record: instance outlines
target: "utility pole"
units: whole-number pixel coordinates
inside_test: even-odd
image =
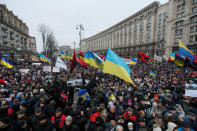
[[[83,25],[81,24],[79,25],[77,25],[76,29],[78,30],[79,28],[79,35],[80,39],[79,43],[80,49],[81,51],[81,31],[84,30]]]

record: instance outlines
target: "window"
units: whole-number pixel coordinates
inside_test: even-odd
[[[152,15],[152,12],[150,12],[147,14],[148,16],[149,19]]]
[[[183,0],[177,0],[178,4],[179,3],[183,2]]]
[[[195,37],[195,43],[197,40],[197,34]]]
[[[164,19],[168,16],[166,12],[164,13],[163,14]]]
[[[184,21],[179,21],[175,23],[176,25],[176,27],[183,26],[184,25]]]
[[[179,29],[175,30],[175,36],[182,35],[183,35],[183,29]]]
[[[181,18],[185,16],[185,14],[186,13],[182,12],[177,14],[177,18]]]
[[[197,0],[193,0],[193,4],[197,4]]]
[[[143,16],[141,16],[141,21],[144,21],[145,17]]]
[[[159,16],[159,20],[160,22],[162,18],[162,14],[160,14]]]
[[[182,4],[177,6],[177,11],[179,11],[185,8],[185,4]]]
[[[195,8],[192,8],[192,13],[196,13],[197,11],[197,7],[193,7]]]
[[[197,26],[194,26],[190,27],[190,32],[192,33],[197,31]]]
[[[197,16],[195,16],[191,18],[191,23],[193,23],[197,22]]]

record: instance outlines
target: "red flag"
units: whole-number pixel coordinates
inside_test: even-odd
[[[75,49],[74,50],[72,61],[71,68],[71,73],[73,71],[77,64],[76,58]]]
[[[96,118],[97,116],[100,117],[100,113],[98,112],[95,113],[90,115],[90,121],[92,122],[96,122]]]
[[[80,56],[84,57],[84,53],[80,51]]]
[[[80,51],[80,60],[83,61],[84,61],[84,53]]]
[[[87,67],[87,65],[84,61],[80,60],[77,56],[76,59],[76,61],[82,65],[83,66]]]
[[[7,83],[5,80],[1,79],[0,78],[0,83],[4,84],[8,84]]]

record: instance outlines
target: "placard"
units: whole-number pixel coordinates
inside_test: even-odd
[[[20,72],[23,74],[27,74],[28,73],[30,69],[19,69],[19,73]]]
[[[43,71],[46,72],[51,72],[51,66],[43,66]]]
[[[58,67],[53,67],[53,72],[60,72],[60,68]]]

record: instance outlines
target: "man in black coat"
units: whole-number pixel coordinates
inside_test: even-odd
[[[80,129],[77,125],[72,122],[72,117],[71,116],[67,116],[66,120],[64,124],[61,128],[61,131],[80,131]]]
[[[35,130],[36,131],[53,131],[54,129],[53,125],[50,120],[49,120],[45,114],[41,114],[39,118],[39,121],[34,125],[33,126],[33,131]]]

